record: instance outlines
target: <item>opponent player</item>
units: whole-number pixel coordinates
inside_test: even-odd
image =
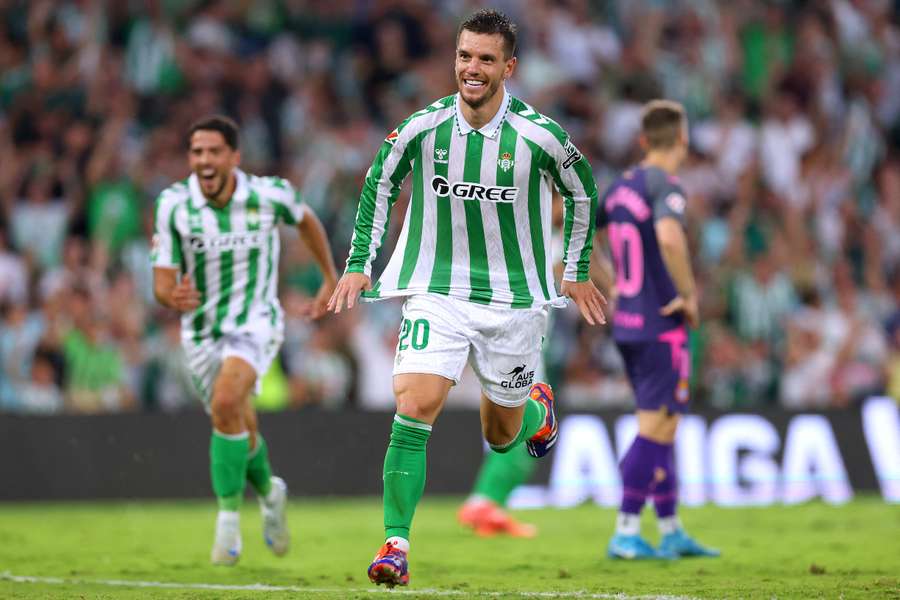
[[[687,124],[683,108],[677,103],[659,100],[648,103],[642,113],[640,143],[647,155],[642,163],[621,175],[604,194],[597,215],[598,236],[605,227],[614,262],[615,281],[606,294],[615,300],[613,335],[624,361],[637,403],[638,435],[620,463],[624,491],[615,534],[608,545],[608,557],[625,559],[672,558],[679,556],[718,556],[718,552],[701,546],[686,534],[676,515],[676,480],[673,445],[679,418],[688,408],[689,358],[685,325],[698,325],[698,301],[684,229],[685,195],[674,176],[688,151]],[[656,550],[640,534],[640,512],[648,496],[654,500],[662,539]],[[595,260],[602,279],[612,280],[601,260]]]
[[[288,182],[281,178],[250,176],[239,169],[238,128],[229,118],[214,116],[194,123],[188,132],[190,177],[163,190],[157,201],[152,256],[155,296],[161,304],[182,312],[182,341],[195,382],[202,394],[213,426],[210,448],[212,487],[220,505],[211,557],[213,564],[233,565],[241,554],[239,512],[246,478],[259,495],[266,544],[279,557],[288,551],[289,532],[285,518],[287,487],[282,479],[272,476],[265,439],[259,434],[251,394],[259,392],[259,381],[278,351],[283,338],[283,318],[277,295],[277,272],[279,253],[278,224],[297,225],[301,238],[309,245],[325,280],[308,309],[310,318],[320,317],[338,279],[323,226]]]
[[[369,299],[406,295],[393,379],[397,408],[384,464],[384,522],[387,539],[367,571],[371,581],[391,586],[408,584],[409,533],[414,511],[424,489],[426,443],[449,390],[468,361],[482,384],[481,414],[483,434],[494,451],[507,452],[524,442],[534,456],[547,454],[557,437],[552,394],[545,384],[533,384],[549,305],[565,303],[555,290],[550,254],[551,182],[559,188],[565,200],[566,263],[561,292],[575,301],[588,323],[603,322],[602,297],[588,276],[597,193],[590,166],[558,125],[507,93],[503,82],[514,72],[516,28],[503,14],[485,9],[467,18],[458,31],[455,70],[459,92],[414,113],[387,136],[368,173],[362,190],[351,250],[344,273],[328,306],[336,312],[352,307],[363,289]],[[370,286],[371,265],[385,233],[391,207],[405,178],[412,173],[412,193],[397,247],[375,287]]]

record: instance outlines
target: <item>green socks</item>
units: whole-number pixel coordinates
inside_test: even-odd
[[[525,408],[521,427],[516,437],[508,443],[501,446],[489,445],[494,452],[507,453],[520,444],[534,435],[543,425],[546,414],[546,410],[543,405],[529,397],[524,404]]]
[[[477,496],[490,499],[499,506],[505,506],[510,495],[515,488],[528,480],[537,466],[537,459],[531,456],[523,444],[519,444],[508,452],[502,453],[491,451],[486,453],[473,490],[473,496]]]
[[[386,453],[383,472],[384,490],[384,522],[386,538],[397,536],[409,540],[409,532],[416,506],[422,495],[425,483],[426,467],[426,445],[432,429],[431,425],[407,416],[395,414],[389,446]]]
[[[235,511],[239,510],[242,500],[247,469],[249,446],[249,433],[245,431],[237,434],[225,434],[214,430],[211,438],[210,449],[210,462],[212,485],[215,495],[217,496],[220,510]]]
[[[266,442],[258,431],[255,436],[256,440],[256,447],[249,452],[248,460],[246,470],[246,478],[260,497],[266,498],[271,490],[271,480],[272,472],[268,456],[268,450]]]

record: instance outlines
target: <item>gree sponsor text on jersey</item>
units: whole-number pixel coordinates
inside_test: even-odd
[[[513,202],[518,198],[519,187],[492,186],[469,182],[459,182],[449,183],[446,178],[436,174],[431,180],[431,186],[437,196],[442,197],[450,196],[462,200],[478,200],[496,202]]]

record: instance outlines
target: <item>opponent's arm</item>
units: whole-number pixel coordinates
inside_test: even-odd
[[[660,251],[668,272],[674,283],[679,295],[661,309],[661,314],[667,316],[679,311],[683,312],[688,324],[693,327],[699,323],[698,308],[698,301],[695,282],[690,261],[687,239],[682,224],[674,218],[666,217],[656,220],[655,229]]]

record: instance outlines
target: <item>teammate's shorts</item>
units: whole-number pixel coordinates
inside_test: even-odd
[[[222,336],[217,341],[206,337],[196,345],[191,337],[183,336],[182,345],[187,356],[189,368],[195,385],[201,394],[205,409],[209,412],[213,383],[224,360],[229,357],[238,357],[250,364],[255,370],[257,375],[254,392],[257,396],[261,392],[262,378],[277,355],[283,339],[283,324],[279,319],[273,324],[270,318],[262,318],[249,321],[239,328]]]
[[[406,373],[423,373],[440,375],[457,383],[467,362],[480,381],[484,393],[493,402],[504,407],[516,407],[525,403],[541,358],[541,351],[549,308],[515,309],[482,305],[455,298],[434,294],[417,294],[409,297],[404,304],[399,339],[394,366],[394,375]]]
[[[685,329],[680,327],[661,334],[657,340],[634,342],[616,342],[624,361],[627,374],[635,394],[637,410],[656,411],[665,406],[670,413],[685,414],[689,405],[689,392],[690,360]]]

